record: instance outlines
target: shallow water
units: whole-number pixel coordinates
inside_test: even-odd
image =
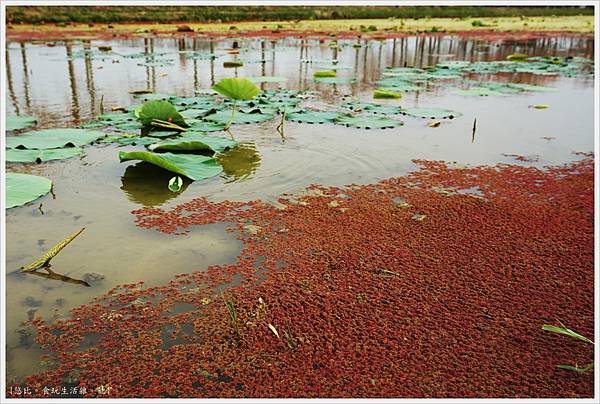
[[[403,116],[404,126],[383,130],[359,130],[331,124],[315,125],[285,122],[285,141],[275,129],[280,120],[252,125],[236,125],[231,129],[241,146],[219,158],[226,171],[219,177],[187,184],[179,194],[170,193],[165,184],[172,175],[148,165],[134,162],[118,163],[119,150],[135,150],[141,147],[87,146],[82,157],[36,165],[8,164],[7,171],[29,172],[48,177],[54,181],[54,193],[25,206],[6,211],[7,343],[8,379],[18,379],[37,369],[39,352],[20,323],[35,313],[47,318],[67,316],[70,308],[83,304],[118,284],[143,281],[149,284],[165,283],[175,275],[234,261],[242,246],[223,224],[193,228],[189,236],[173,236],[137,228],[131,211],[144,206],[170,207],[203,195],[212,200],[276,200],[281,194],[298,192],[311,183],[339,186],[352,183],[367,183],[403,174],[416,168],[411,159],[447,160],[470,165],[505,163],[542,166],[566,163],[580,158],[572,152],[593,151],[593,79],[523,74],[500,74],[491,79],[555,87],[558,92],[534,92],[496,97],[468,97],[451,94],[448,86],[440,86],[426,92],[404,94],[400,101],[377,101],[407,107],[441,107],[460,112],[463,116],[443,121],[439,128],[428,128],[429,121]],[[274,40],[257,38],[221,39],[164,38],[60,43],[7,43],[7,112],[38,116],[39,127],[75,126],[92,119],[99,113],[101,100],[106,108],[135,103],[128,90],[154,88],[156,92],[190,97],[225,77],[270,75],[287,77],[286,88],[317,90],[319,99],[306,101],[308,105],[338,107],[342,93],[370,102],[372,91],[385,66],[428,66],[444,60],[504,60],[507,54],[518,52],[536,56],[574,56],[593,57],[593,39],[562,37],[528,40],[488,41],[450,36],[424,36],[364,42],[360,49],[349,46],[356,41],[340,40],[340,51],[333,50],[316,38]],[[33,261],[56,243],[83,226],[87,229],[52,261],[54,271],[80,280],[90,273],[100,274],[103,279],[92,279],[90,288],[19,273],[16,269]],[[340,70],[339,75],[357,77],[356,85],[318,85],[310,79],[318,67],[300,61],[306,59],[336,60],[351,69]],[[145,59],[129,59],[102,54],[79,56],[83,48],[109,45],[116,54],[161,53],[169,66],[139,66]],[[192,49],[226,55],[215,60],[190,60],[185,54]],[[236,57],[247,61],[266,60],[235,69],[223,69],[222,62]],[[523,162],[502,154],[537,156],[537,161]],[[224,54],[236,40],[243,51],[237,56]],[[548,104],[551,108],[540,110],[528,107],[537,104]],[[476,137],[472,139],[473,119],[477,119]],[[275,89],[276,84],[265,84],[262,88]]]

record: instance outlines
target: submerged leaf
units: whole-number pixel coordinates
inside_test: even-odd
[[[227,78],[220,81],[212,87],[212,89],[222,95],[234,100],[250,100],[260,93],[260,89],[250,80],[243,78]]]
[[[6,209],[23,205],[36,199],[50,192],[53,183],[48,179],[43,177],[27,174],[7,172],[6,175],[6,183],[5,187],[6,193]]]
[[[193,180],[199,180],[209,178],[217,175],[223,170],[214,158],[200,155],[187,154],[157,153],[142,151],[133,151],[131,152],[119,152],[119,158],[121,162],[131,160],[141,160],[155,165],[170,171],[187,177]]]
[[[93,142],[96,140],[105,136],[105,134],[101,132],[82,129],[61,128],[55,129],[46,129],[37,131],[27,132],[17,136],[6,137],[6,148],[48,149],[82,146]]]
[[[6,149],[6,161],[9,162],[23,162],[21,163],[35,162],[39,163],[52,160],[58,160],[65,159],[77,156],[82,153],[83,149],[79,147],[74,147],[70,148],[46,149],[24,149],[26,150],[18,149]]]
[[[6,115],[6,130],[9,131],[21,129],[31,126],[35,125],[37,121],[35,117],[30,116],[26,116]]]

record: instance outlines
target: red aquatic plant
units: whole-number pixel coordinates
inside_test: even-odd
[[[593,374],[576,374],[555,368],[562,361],[590,362],[588,347],[541,331],[541,325],[559,319],[592,339],[593,335],[593,197],[594,175],[593,159],[587,158],[567,166],[542,169],[509,165],[454,169],[441,162],[417,161],[423,169],[410,175],[370,185],[353,185],[343,188],[311,186],[303,198],[279,200],[279,208],[260,202],[213,202],[200,198],[167,211],[148,207],[133,212],[138,226],[170,233],[184,233],[188,227],[226,220],[245,243],[235,265],[214,266],[176,277],[166,285],[147,288],[141,283],[117,287],[89,304],[73,309],[71,318],[49,324],[38,318],[31,322],[52,366],[24,381],[36,397],[45,397],[44,386],[74,385],[87,397],[593,397]]]

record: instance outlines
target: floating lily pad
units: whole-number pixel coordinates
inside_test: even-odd
[[[141,160],[160,167],[167,170],[184,176],[193,180],[199,180],[213,177],[222,172],[222,168],[214,158],[200,155],[187,154],[157,153],[142,151],[133,151],[131,152],[119,152],[119,159],[121,162],[131,160]]]
[[[165,101],[169,100],[172,96],[168,94],[152,93],[150,94],[138,94],[134,95],[134,97],[142,102],[145,102],[154,100],[158,100]]]
[[[362,111],[374,114],[384,114],[388,115],[393,114],[402,114],[402,110],[401,106],[380,104],[375,103],[357,102],[350,101],[343,104],[342,107],[347,108],[356,112],[362,112]]]
[[[55,129],[46,129],[37,131],[27,132],[17,136],[6,137],[6,148],[48,149],[67,147],[76,147],[91,143],[100,138],[106,135],[101,132],[82,129],[62,128]]]
[[[25,116],[8,115],[6,118],[6,130],[9,131],[21,129],[29,127],[35,125],[37,121],[35,117],[29,116]]]
[[[82,153],[83,149],[79,147],[72,147],[68,148],[48,149],[39,150],[37,149],[6,149],[6,162],[15,162],[30,163],[35,162],[39,163],[52,160],[58,160],[65,159],[77,156]]]
[[[123,137],[116,139],[116,142],[122,145],[150,145],[156,142],[157,140],[156,138],[148,137],[131,137],[127,136],[129,137]]]
[[[341,116],[341,114],[337,112],[323,111],[304,111],[302,112],[298,112],[290,113],[286,114],[286,119],[293,122],[308,123],[313,124],[318,123],[320,124],[328,122],[333,122],[337,118]]]
[[[195,119],[187,120],[189,126],[187,131],[200,132],[210,132],[221,131],[225,129],[226,123],[220,122],[211,122],[203,121]]]
[[[401,111],[402,114],[420,118],[435,119],[452,119],[456,117],[461,115],[460,113],[450,110],[438,108],[402,108]]]
[[[263,114],[258,112],[254,113],[249,113],[239,112],[235,114],[234,119],[232,123],[237,124],[247,124],[263,122],[271,120],[274,118],[274,114]],[[204,118],[206,120],[215,122],[225,124],[229,123],[231,119],[231,113],[227,111],[221,111],[214,114],[209,115]]]
[[[23,205],[36,199],[50,192],[53,183],[48,179],[43,177],[27,174],[6,172],[6,209]]]
[[[351,127],[369,129],[381,129],[392,128],[397,127],[403,125],[402,121],[392,119],[384,117],[375,116],[371,115],[342,115],[335,119],[334,123]]]
[[[236,147],[237,143],[233,140],[222,137],[204,135],[196,133],[187,133],[180,138],[167,140],[152,144],[147,148],[151,151],[162,151],[175,150],[182,151],[213,150],[211,151],[219,152]]]

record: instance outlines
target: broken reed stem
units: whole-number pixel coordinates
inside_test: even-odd
[[[172,129],[184,132],[188,130],[187,129],[180,126],[171,122],[166,121],[158,119],[153,119],[151,123],[154,127],[155,126],[168,129]]]
[[[474,118],[472,133],[472,143],[474,143],[476,130],[476,118]]]

